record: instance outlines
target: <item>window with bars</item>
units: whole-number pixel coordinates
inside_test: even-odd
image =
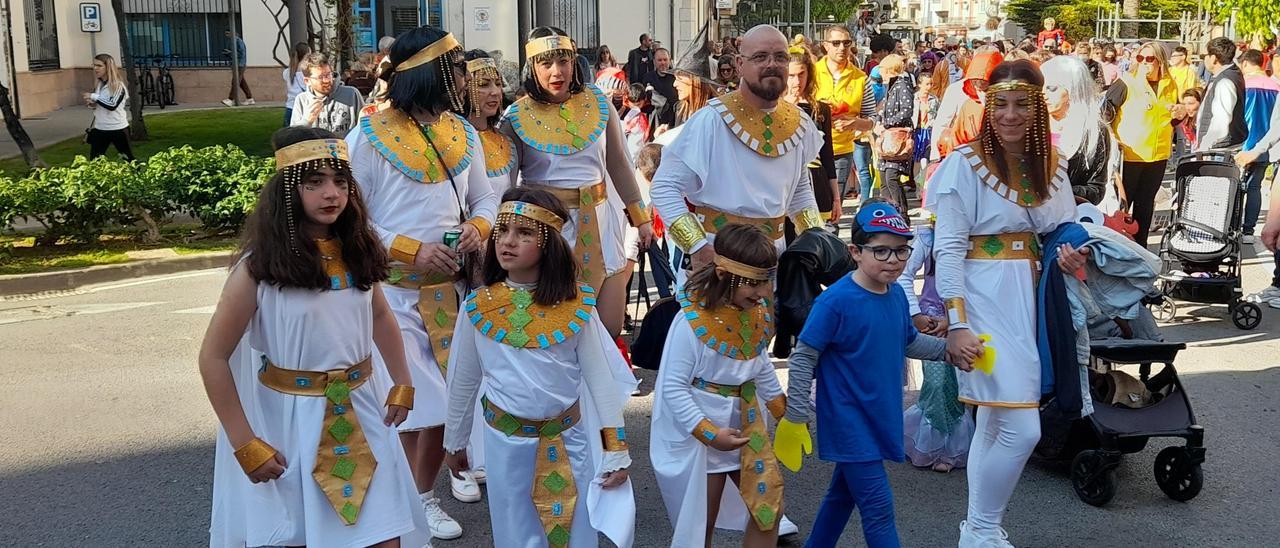
[[[223,51],[234,51],[234,47],[224,33],[228,28],[228,0],[125,0],[125,9],[131,52],[137,65],[142,66],[159,63],[175,67],[207,67],[230,66],[231,57]],[[236,17],[237,36],[243,36],[240,17]],[[239,11],[239,2],[235,1],[232,7]]]
[[[43,70],[51,70],[60,68],[56,16],[54,0],[24,0],[25,16],[25,23],[27,36],[28,70],[34,71]]]

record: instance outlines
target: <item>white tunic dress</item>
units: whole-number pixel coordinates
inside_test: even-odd
[[[492,225],[496,217],[497,199],[490,185],[483,162],[483,151],[478,139],[465,164],[453,175],[452,182],[446,177],[441,182],[423,183],[409,177],[378,152],[359,126],[347,136],[352,172],[363,194],[369,218],[383,244],[389,249],[398,234],[425,243],[442,243],[444,231],[456,228],[469,217],[482,217]],[[415,405],[407,420],[399,426],[401,431],[411,431],[443,425],[445,415],[445,382],[437,364],[428,333],[418,308],[419,291],[384,285],[383,290],[400,327],[406,354],[415,389]],[[391,381],[381,374],[376,380],[389,389]],[[385,372],[385,365],[375,356],[376,369]],[[456,286],[460,297],[466,289],[461,282]],[[463,120],[468,131],[474,134],[476,130]]]
[[[1040,363],[1037,344],[1036,285],[1028,260],[1001,260],[967,259],[971,236],[1027,232],[1046,235],[1062,223],[1074,221],[1075,205],[1066,173],[1066,160],[1061,157],[1050,185],[1050,197],[1036,207],[1023,207],[1005,198],[994,189],[1008,190],[984,164],[971,146],[963,145],[946,157],[933,177],[926,207],[937,214],[935,249],[937,289],[942,299],[965,298],[969,327],[976,334],[991,334],[991,340],[986,346],[996,349],[996,362],[990,375],[980,371],[958,372],[959,399],[970,404],[1006,407],[1037,407],[1040,400]]]
[[[691,386],[695,378],[722,385],[740,385],[749,381],[755,381],[761,410],[765,409],[765,402],[784,395],[769,356],[763,353],[750,360],[737,360],[721,355],[700,340],[687,320],[678,314],[668,334],[656,383],[650,443],[650,456],[667,511],[674,529],[671,546],[704,546],[707,511],[707,474],[740,470],[739,450],[726,452],[713,449],[692,437],[695,427],[705,417],[718,427],[741,428],[739,398],[721,396]],[[722,494],[717,527],[744,531],[749,517],[737,488],[729,480]]]
[[[371,381],[350,392],[351,403],[377,464],[356,524],[346,527],[312,475],[327,405],[324,397],[288,395],[263,386],[256,376],[263,355],[284,369],[319,371],[345,368],[377,353],[373,344],[371,293],[353,289],[318,291],[291,288],[282,290],[263,283],[257,289],[257,308],[246,334],[231,359],[233,375],[246,415],[255,434],[282,454],[288,466],[280,479],[254,485],[240,467],[224,433],[219,428],[216,447],[210,546],[365,546],[401,536],[418,537],[411,545],[421,546],[430,535],[415,509],[421,504],[413,488],[413,480],[395,429],[384,425],[386,391]]]
[[[626,451],[604,452],[599,429],[623,426],[622,407],[637,383],[593,310],[579,333],[547,348],[516,348],[479,333],[474,325],[464,317],[457,322],[449,372],[449,412],[444,445],[451,453],[467,446],[482,381],[485,396],[498,407],[518,417],[535,420],[556,417],[580,400],[582,420],[561,434],[570,458],[578,495],[570,537],[570,547],[598,547],[597,531],[606,534],[618,547],[630,547],[636,518],[630,481],[611,490],[600,487],[601,474],[630,466]],[[489,505],[494,546],[538,548],[549,544],[531,496],[539,438],[508,436],[484,423],[483,427]]]

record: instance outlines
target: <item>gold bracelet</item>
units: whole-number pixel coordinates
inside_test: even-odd
[[[652,216],[647,208],[642,201],[626,205],[626,213],[630,222],[631,226],[636,227],[652,222]]]
[[[776,419],[780,419],[785,415],[786,407],[786,395],[781,395],[767,402],[766,403],[766,407],[771,414]]]
[[[390,250],[390,255],[392,259],[410,265],[414,264],[417,254],[422,244],[420,241],[401,235],[396,235],[392,243]]]
[[[948,315],[948,320],[951,325],[964,324],[968,324],[965,299],[961,298],[949,298],[944,301],[944,305]]]
[[[667,228],[667,232],[675,243],[683,251],[687,253],[699,242],[706,239],[706,233],[702,226],[693,213],[685,213],[676,218]]]
[[[386,406],[396,405],[411,410],[413,409],[415,389],[413,386],[405,385],[395,385],[389,391],[386,402]]]
[[[256,437],[233,452],[235,457],[246,474],[252,473],[274,457],[278,453],[275,449],[264,441]]]
[[[464,222],[464,223],[472,226],[477,229],[481,240],[485,240],[489,238],[492,228],[488,220],[482,217],[473,217]]]
[[[703,417],[695,427],[693,431],[694,437],[699,441],[707,445],[717,437],[718,429],[709,419]]]
[[[625,431],[623,427],[611,428],[607,427],[601,429],[601,433],[604,451],[627,451],[629,447],[626,441]]]
[[[793,216],[793,222],[796,226],[797,232],[801,233],[812,228],[821,228],[823,224],[820,213],[816,207],[810,207],[802,210]]]

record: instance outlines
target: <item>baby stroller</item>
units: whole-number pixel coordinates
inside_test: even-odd
[[[1087,417],[1053,422],[1042,412],[1042,440],[1036,451],[1038,456],[1070,463],[1069,474],[1073,489],[1081,500],[1093,506],[1103,506],[1115,496],[1118,484],[1115,470],[1124,454],[1138,453],[1144,449],[1149,439],[1157,437],[1177,437],[1186,440],[1185,446],[1168,446],[1155,455],[1154,474],[1157,484],[1168,497],[1185,503],[1197,496],[1204,484],[1201,464],[1205,461],[1204,428],[1197,423],[1189,400],[1173,365],[1177,353],[1185,348],[1185,344],[1152,341],[1107,339],[1090,343],[1090,360],[1091,396],[1094,412]],[[1121,389],[1107,389],[1107,380],[1118,365],[1139,365],[1139,379],[1123,375],[1134,383]],[[1164,366],[1152,376],[1152,363]],[[1113,402],[1128,403],[1142,406],[1132,407]],[[1133,404],[1129,399],[1142,402]]]
[[[1228,152],[1210,151],[1183,156],[1176,169],[1175,193],[1172,219],[1161,240],[1159,255],[1162,262],[1162,270],[1158,284],[1164,297],[1150,304],[1157,320],[1170,321],[1177,315],[1176,300],[1210,304],[1227,304],[1234,325],[1247,331],[1256,328],[1261,322],[1261,307],[1242,300],[1241,269],[1242,210],[1246,192],[1239,171]]]

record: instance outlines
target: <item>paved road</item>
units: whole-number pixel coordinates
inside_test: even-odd
[[[204,397],[194,359],[224,274],[215,270],[113,285],[60,296],[0,303],[0,404],[3,439],[0,452],[0,546],[195,546],[207,543],[214,416]],[[1076,500],[1060,467],[1031,463],[1014,498],[1007,523],[1013,542],[1029,547],[1146,545],[1151,546],[1271,546],[1280,533],[1275,502],[1280,499],[1280,481],[1271,460],[1280,444],[1279,313],[1268,308],[1261,328],[1250,333],[1236,331],[1218,308],[1167,327],[1167,336],[1192,344],[1180,361],[1181,374],[1207,433],[1206,487],[1199,499],[1183,504],[1165,498],[1151,478],[1152,458],[1165,443],[1154,442],[1144,452],[1126,458],[1118,471],[1122,489],[1110,506],[1099,510]],[[965,474],[942,475],[895,464],[890,469],[902,539],[906,546],[954,546],[965,505]],[[626,412],[632,435],[640,546],[663,546],[672,534],[648,463],[646,443],[652,396],[633,397]],[[801,475],[786,473],[788,513],[805,531],[813,520],[831,468],[812,459]],[[464,505],[448,499],[444,505],[467,529],[462,540],[436,544],[445,547],[490,545],[485,504]],[[1247,290],[1259,289],[1268,277],[1269,257],[1249,261]],[[855,517],[842,545],[862,545]],[[738,546],[740,538],[727,533],[719,535],[716,546]],[[654,375],[644,372],[646,393]],[[783,545],[800,546],[799,538]]]

